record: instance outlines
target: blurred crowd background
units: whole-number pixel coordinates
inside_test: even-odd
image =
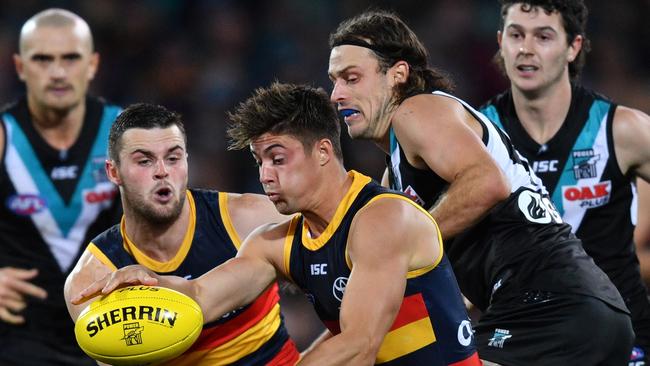
[[[210,187],[233,192],[260,191],[256,169],[249,153],[226,151],[227,113],[259,86],[265,86],[274,81],[306,83],[332,91],[327,75],[329,49],[326,39],[340,21],[372,7],[396,11],[414,29],[429,51],[432,65],[446,71],[457,83],[456,95],[477,106],[508,85],[491,61],[497,49],[496,36],[499,20],[499,6],[497,0],[395,0],[391,1],[345,0],[83,0],[56,1],[37,0],[1,0],[0,5],[0,102],[6,104],[25,92],[15,73],[11,54],[17,52],[19,28],[32,14],[49,7],[64,7],[85,18],[93,31],[96,49],[102,57],[99,71],[90,92],[122,105],[143,101],[162,104],[184,114],[189,143],[190,163],[190,184],[195,187]],[[624,104],[650,113],[650,27],[647,22],[650,11],[650,0],[602,1],[586,0],[590,13],[588,31],[593,46],[580,82]],[[383,170],[384,157],[378,149],[366,142],[351,143],[343,132],[346,165],[379,179]],[[313,332],[310,319],[290,318],[291,323],[304,325],[305,332]]]

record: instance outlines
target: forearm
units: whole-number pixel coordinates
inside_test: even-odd
[[[439,201],[430,211],[437,223],[444,239],[451,238],[477,223],[497,204],[509,195],[509,187],[498,171],[498,177],[489,179],[495,175],[482,169],[474,169],[458,177],[450,184],[449,188]]]
[[[188,291],[187,294],[194,298],[201,307],[206,322],[215,320],[227,312],[237,309],[254,301],[275,279],[275,272],[273,267],[262,262],[249,260],[244,258],[234,258],[210,271],[196,280],[191,281],[191,288],[182,288],[181,292]]]
[[[363,337],[347,337],[342,333],[338,335],[333,336],[321,341],[317,345],[310,347],[310,351],[303,354],[304,358],[300,361],[298,365],[303,366],[314,366],[355,365],[374,365],[376,357],[376,352],[371,345],[369,340],[364,341]]]
[[[325,341],[329,339],[333,336],[331,332],[327,329],[325,329],[310,345],[307,349],[302,352],[302,356],[305,357],[308,353],[312,352],[315,348],[319,346]]]

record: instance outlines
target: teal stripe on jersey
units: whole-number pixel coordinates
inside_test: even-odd
[[[502,123],[497,110],[495,106],[494,105],[490,105],[486,107],[481,109],[480,112],[482,113],[492,121],[498,127],[502,130],[506,131],[505,130]]]
[[[574,151],[591,149],[598,135],[602,123],[606,123],[604,119],[611,107],[611,103],[601,100],[596,100],[590,108],[588,119],[578,137],[572,149],[569,153],[570,155]],[[569,156],[563,169],[559,180],[552,195],[552,201],[562,216],[564,216],[564,212],[562,196],[562,186],[569,186],[576,185],[577,181],[573,168],[573,157]]]
[[[117,116],[121,111],[120,107],[106,105],[100,123],[99,130],[94,142],[87,160],[85,164],[70,203],[70,208],[74,217],[74,221],[64,223],[70,226],[63,226],[59,223],[63,235],[66,236],[74,223],[79,216],[84,203],[84,198],[83,191],[91,189],[97,184],[97,180],[93,175],[97,169],[96,164],[101,164],[103,169],[104,161],[98,162],[92,161],[97,157],[107,157],[108,137],[111,125],[115,120]]]
[[[8,113],[3,114],[4,119],[11,127],[11,142],[15,147],[22,161],[30,175],[41,196],[46,200],[49,211],[58,213],[52,216],[57,223],[62,236],[66,237],[80,215],[83,205],[81,191],[94,187],[95,181],[92,175],[93,156],[106,156],[109,129],[106,125],[112,123],[121,110],[116,106],[105,106],[97,137],[91,150],[91,154],[83,169],[72,200],[66,205],[48,175],[43,168],[25,134],[14,117]]]

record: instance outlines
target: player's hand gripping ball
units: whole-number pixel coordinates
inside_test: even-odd
[[[140,285],[121,288],[92,303],[82,311],[75,325],[75,333],[77,341],[84,352],[96,360],[113,365],[143,365],[165,361],[180,355],[192,345],[202,330],[203,316],[199,305],[191,298],[177,291],[161,287]]]

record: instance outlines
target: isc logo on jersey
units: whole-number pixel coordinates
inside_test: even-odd
[[[18,194],[10,196],[6,201],[7,208],[16,214],[22,216],[28,216],[40,212],[46,208],[47,204],[46,200],[42,197],[38,195],[34,194]]]
[[[598,207],[602,206],[608,203],[610,199],[611,189],[611,180],[590,185],[570,186],[562,186],[562,194],[564,207],[575,206],[586,209]]]

